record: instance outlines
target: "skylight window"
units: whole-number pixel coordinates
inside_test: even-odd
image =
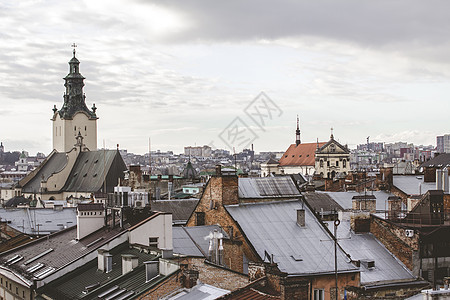
[[[27,262],[24,262],[25,265],[29,264],[34,261],[40,258],[53,251],[55,250],[51,248],[47,250],[26,261]]]
[[[55,269],[52,267],[48,267],[39,272],[34,275],[39,279],[41,279],[53,272]]]
[[[15,256],[11,258],[6,261],[6,264],[13,264],[23,259],[23,256],[19,255],[15,255]]]
[[[27,269],[26,272],[28,272],[32,273],[38,270],[39,270],[45,266],[43,263],[37,263],[37,264]]]

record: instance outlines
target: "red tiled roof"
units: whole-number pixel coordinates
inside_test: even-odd
[[[279,166],[315,166],[315,152],[317,148],[317,143],[305,143],[297,145],[292,143],[279,161]],[[318,146],[321,147],[327,143],[321,141]]]

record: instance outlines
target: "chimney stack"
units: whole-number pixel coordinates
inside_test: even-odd
[[[297,224],[301,227],[305,227],[305,210],[303,209],[297,209]]]
[[[221,174],[221,165],[216,165],[215,169],[216,173],[216,176],[219,176],[220,178]]]
[[[147,282],[159,275],[159,261],[146,261],[148,262],[144,262],[145,266],[146,274],[146,282]]]
[[[98,270],[105,272],[106,268],[106,258],[105,258],[108,253],[108,250],[102,249],[98,249]]]
[[[130,272],[138,266],[138,257],[134,255],[128,254],[122,254],[122,275],[126,274],[126,273]]]
[[[448,194],[449,192],[449,175],[447,167],[446,166],[443,170],[443,180],[442,178],[443,184],[443,190],[445,194]]]

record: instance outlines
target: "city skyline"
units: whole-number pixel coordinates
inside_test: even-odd
[[[201,1],[146,1],[117,1],[45,2],[25,1],[18,3],[1,2],[0,69],[1,82],[0,99],[3,124],[0,137],[7,150],[26,150],[31,153],[51,151],[51,119],[53,106],[62,107],[64,87],[62,78],[68,73],[68,62],[72,55],[71,44],[75,42],[82,76],[86,77],[85,91],[88,108],[94,103],[98,109],[98,146],[110,148],[120,147],[135,153],[148,153],[148,138],[152,141],[152,150],[181,152],[184,146],[205,145],[239,151],[237,140],[232,143],[224,132],[238,117],[253,133],[255,151],[283,151],[295,141],[296,114],[300,116],[301,142],[328,141],[332,127],[336,140],[353,148],[366,142],[366,137],[375,142],[404,142],[436,146],[436,136],[449,132],[445,114],[450,107],[448,100],[450,93],[450,58],[448,54],[450,21],[445,15],[450,5],[443,1],[434,1],[433,5],[416,1],[363,3],[356,1],[283,2],[255,1],[216,3]],[[278,109],[262,124],[248,113],[254,100],[263,91]]]

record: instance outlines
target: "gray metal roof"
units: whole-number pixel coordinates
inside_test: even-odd
[[[325,193],[308,192],[303,195],[308,203],[315,211],[319,212],[322,210],[321,209],[326,212],[329,212],[334,210],[338,211],[343,209],[336,201],[327,194]]]
[[[102,187],[106,176],[108,190],[112,189],[117,183],[117,177],[123,177],[123,172],[127,169],[118,151],[114,150],[100,150],[96,151],[81,152],[78,157],[74,165],[63,189],[65,191],[92,192],[94,193],[99,191]],[[111,183],[111,178],[108,178],[109,174],[115,177]]]
[[[190,198],[192,199],[170,200],[151,200],[151,210],[156,211],[168,212],[172,213],[172,219],[174,223],[179,224],[185,224],[194,210],[199,200],[200,199],[196,199]]]
[[[113,186],[117,184],[117,178],[123,176],[123,171],[127,170],[122,158],[117,150],[93,151],[81,152],[76,159],[76,161],[69,175],[65,180],[65,185],[62,189],[63,191],[86,192],[96,192],[100,190],[106,177],[108,190],[112,190]],[[27,183],[23,184],[22,192],[33,193],[38,193],[40,189],[40,184],[43,177],[46,181],[52,175],[59,172],[64,169],[67,163],[67,154],[55,152],[45,161],[41,165],[36,172],[28,175],[32,177]]]
[[[66,153],[59,153],[55,152],[45,161],[40,165],[36,171],[28,175],[25,179],[29,176],[33,176],[32,179],[27,182],[22,188],[22,192],[31,193],[37,193],[40,191],[40,187],[42,179],[46,180],[52,175],[59,172],[66,166],[68,158]]]
[[[95,250],[112,238],[126,232],[116,228],[112,230],[105,228],[94,233],[79,241],[76,240],[77,231],[75,226],[67,229],[34,241],[9,251],[5,252],[0,255],[0,264],[9,268],[13,269],[21,274],[26,278],[30,279],[36,276],[39,271],[34,272],[28,269],[33,266],[39,263],[44,265],[44,268],[51,268],[57,270],[74,261],[88,253]],[[14,264],[7,265],[6,262],[17,255],[23,258]],[[31,263],[24,263],[31,260]]]
[[[47,234],[56,232],[68,227],[76,225],[76,208],[65,208],[61,210],[57,210],[41,208],[40,209],[30,208],[9,208],[7,209],[0,209],[0,219],[9,223],[8,225],[21,232],[34,235],[38,234]]]
[[[216,230],[224,234],[224,238],[228,238],[227,233],[218,225],[203,225],[205,226],[183,227],[173,227],[172,233],[173,235],[173,252],[176,253],[188,256],[205,257],[205,255],[208,255],[209,241],[208,237],[210,233]]]
[[[98,284],[99,286],[108,285],[112,281],[122,275],[122,255],[126,254],[138,257],[138,265],[142,266],[145,261],[153,260],[156,256],[134,248],[129,248],[129,244],[123,244],[109,251],[112,256],[112,271],[107,273],[98,270],[98,264],[97,259],[92,260],[74,271],[63,276],[43,287],[40,291],[46,295],[55,298],[78,299],[84,296],[86,287]],[[145,268],[134,269],[139,272],[132,272],[123,278],[119,284],[120,287],[124,287],[129,291],[134,291],[145,284]],[[98,293],[92,292],[85,297],[92,300]],[[140,280],[131,277],[138,277],[142,280]]]
[[[269,177],[257,178],[253,177],[247,178],[240,178],[238,183],[239,187],[239,198],[273,198],[294,197],[298,197],[301,195],[292,180],[288,175],[283,177]]]
[[[327,194],[339,204],[345,210],[352,209],[352,197],[357,196],[364,195],[364,193],[360,193],[352,191],[346,192],[316,192],[319,193],[323,193]],[[388,209],[387,205],[387,201],[388,197],[393,196],[393,194],[383,191],[371,191],[366,193],[369,195],[374,195],[376,198],[376,210],[380,210],[380,211]]]
[[[168,300],[212,300],[229,293],[230,291],[218,288],[217,287],[202,283],[195,285],[191,290],[184,290],[172,297],[168,298]]]
[[[361,284],[369,284],[386,282],[387,281],[392,282],[397,280],[401,281],[410,279],[411,280],[415,280],[415,278],[407,268],[397,259],[370,233],[355,234],[354,232],[350,230],[350,221],[342,221],[338,227],[337,234],[341,247],[349,254],[353,260],[373,260],[375,263],[375,268],[371,269],[367,269],[362,263],[360,268],[361,274]],[[334,227],[333,222],[328,221],[329,227],[331,232],[334,232]]]
[[[450,166],[450,153],[442,153],[430,160],[420,165],[420,167],[435,167],[439,168],[448,167]]]
[[[173,239],[173,252],[179,254],[188,256],[201,257],[206,256],[202,253],[189,236],[183,227],[173,227],[172,231]]]
[[[414,195],[425,194],[429,190],[436,190],[436,182],[423,182],[423,176],[397,176],[393,175],[393,185],[402,191],[409,195]]]
[[[309,209],[299,201],[282,201],[254,204],[243,204],[234,206],[226,206],[227,210],[239,224],[248,239],[263,260],[266,252],[274,257],[274,261],[282,271],[286,272],[290,275],[307,275],[334,272],[334,243],[332,238]],[[338,272],[358,271],[358,268],[351,264],[343,251],[338,250]],[[297,226],[297,209],[305,208],[305,227]]]

